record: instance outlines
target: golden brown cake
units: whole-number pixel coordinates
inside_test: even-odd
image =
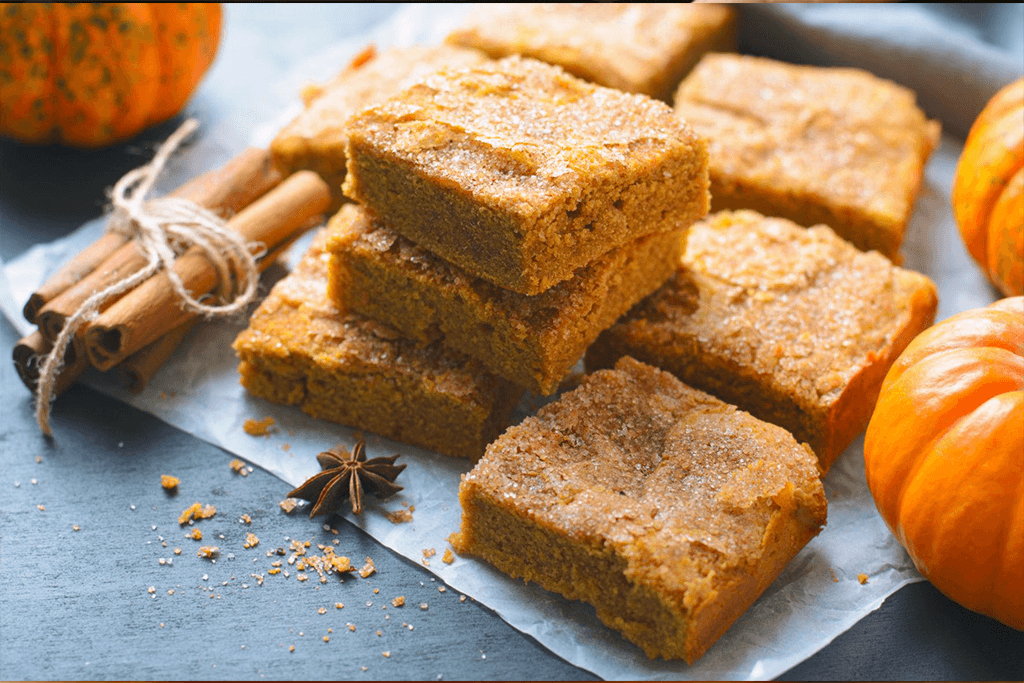
[[[517,54],[560,66],[571,74],[595,83],[668,101],[682,78],[705,53],[736,50],[736,13],[730,8],[715,5],[702,7],[679,3],[609,3],[589,4],[529,3],[480,6],[462,27],[447,37],[447,43],[480,49],[495,59]]]
[[[587,368],[611,367],[619,357],[627,355],[668,370],[686,382],[784,428],[816,451],[824,472],[855,437],[865,429],[887,370],[913,337],[932,323],[937,305],[936,286],[924,275],[897,267],[876,252],[859,252],[824,225],[805,229],[785,219],[766,218],[752,211],[718,213],[692,227],[680,269],[663,287],[635,307],[587,350]]]
[[[313,417],[327,419],[449,455],[479,458],[485,446],[503,430],[522,389],[487,373],[478,362],[434,345],[425,348],[401,338],[395,330],[364,318],[340,313],[326,296],[328,255],[325,251],[326,232],[320,232],[296,269],[276,285],[251,318],[249,326],[234,342],[242,384],[253,394],[279,404],[297,405]]]
[[[552,394],[592,341],[640,299],[654,291],[676,271],[684,244],[679,231],[651,234],[609,252],[581,269],[571,278],[533,297],[511,292],[474,277],[403,238],[356,205],[347,205],[329,222],[330,237],[327,248],[331,252],[329,292],[339,307],[394,326],[404,336],[429,343],[442,337],[445,345],[480,360],[490,372],[541,394]]]
[[[924,165],[939,138],[939,123],[927,120],[911,90],[856,69],[798,66],[756,57],[720,54],[706,56],[683,82],[675,98],[679,116],[708,140],[711,159],[712,210],[750,208],[767,215],[784,217],[806,226],[824,223],[862,250],[876,249],[898,264],[898,252],[922,179]]]
[[[402,235],[480,279],[531,296],[573,276],[575,270],[614,248],[649,234],[680,230],[707,214],[707,157],[704,144],[661,102],[584,82],[555,67],[533,60],[512,57],[466,70],[442,71],[350,120],[347,174],[344,191]]]
[[[624,357],[613,370],[599,371],[584,378],[582,386],[507,431],[488,447],[485,457],[464,477],[459,492],[464,514],[460,531],[454,539],[456,552],[483,557],[504,572],[596,606],[598,618],[641,647],[648,656],[695,661],[728,629],[826,522],[826,502],[813,454],[786,432],[684,384],[670,374]]]
[[[330,82],[321,86],[308,88],[303,94],[305,109],[297,118],[279,132],[270,147],[276,165],[287,175],[305,169],[317,172],[331,188],[336,207],[342,203],[341,185],[344,179],[346,162],[345,149],[347,138],[344,125],[352,115],[397,93],[419,78],[446,66],[456,67],[473,65],[485,61],[486,57],[478,51],[454,46],[391,48],[378,53],[371,47],[359,54],[349,66]]]

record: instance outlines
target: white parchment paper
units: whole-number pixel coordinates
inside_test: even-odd
[[[797,557],[749,611],[695,665],[648,660],[640,650],[598,621],[592,608],[509,578],[480,561],[459,558],[450,566],[436,560],[429,569],[453,588],[494,609],[502,618],[570,662],[607,679],[769,679],[803,661],[877,607],[899,587],[921,578],[876,512],[864,479],[862,442],[859,438],[836,463],[824,482],[829,505],[828,526]],[[87,373],[82,380],[91,387],[134,406],[264,468],[294,486],[319,470],[314,455],[339,442],[352,444],[354,430],[311,419],[296,408],[281,407],[247,395],[240,386],[231,344],[244,322],[202,324],[141,395],[129,395],[112,374]],[[395,551],[418,563],[424,547],[446,548],[446,537],[459,527],[460,513],[456,488],[469,463],[368,435],[369,457],[401,453],[408,467],[400,479],[406,490],[384,504],[349,520]],[[925,186],[906,236],[904,266],[924,272],[937,282],[940,298],[938,319],[992,302],[996,296],[963,248],[950,214],[949,190],[962,143],[947,136],[928,165]],[[277,104],[279,114],[260,127],[238,126],[251,132],[250,144],[264,145],[300,108],[296,94],[303,83],[327,79],[369,41],[381,46],[439,42],[466,9],[413,6],[405,8],[373,32],[305,59],[261,99],[262,110]],[[0,270],[0,308],[24,335],[32,329],[20,314],[21,305],[46,276],[101,233],[104,221],[93,221],[62,240],[34,247]],[[230,127],[232,121],[219,121],[170,172],[163,185],[173,187],[189,174],[218,165],[240,150],[225,148],[215,130]],[[268,437],[247,436],[241,427],[248,418],[274,417],[277,429]],[[414,522],[394,525],[383,514],[404,505],[415,505]],[[61,426],[58,412],[53,429],[59,441]],[[521,405],[520,415],[531,406],[529,397]],[[861,572],[869,577],[863,586],[856,578]],[[296,261],[304,242],[291,255]]]

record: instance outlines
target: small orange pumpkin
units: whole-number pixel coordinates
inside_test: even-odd
[[[954,316],[926,330],[913,340],[889,370],[866,433],[864,449],[867,482],[881,516],[911,556],[921,573],[947,596],[967,608],[992,617],[1016,629],[1024,630],[1024,297],[1015,297]]]
[[[1024,295],[1024,78],[1007,86],[994,96],[981,113],[971,129],[957,167],[952,194],[953,211],[963,239],[973,258],[981,265],[994,285],[1006,296]]]
[[[0,3],[0,135],[29,143],[58,143],[81,148],[97,148],[127,139],[147,127],[171,118],[181,109],[216,56],[221,24],[221,7],[216,4],[184,3],[151,4],[137,3]]]

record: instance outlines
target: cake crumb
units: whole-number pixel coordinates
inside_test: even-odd
[[[238,459],[233,459],[229,464],[230,468],[236,473],[242,476],[247,476],[249,472],[246,467],[244,462]]]
[[[163,474],[165,475],[161,475],[161,485],[165,490],[170,491],[176,490],[180,482],[179,478],[169,475]]]
[[[240,518],[240,522],[244,524],[251,524],[252,521],[251,517],[247,514],[243,514]]]
[[[428,603],[424,602],[423,602],[419,604],[420,609],[425,611],[426,610],[429,608]]]
[[[283,445],[282,443],[281,450],[285,452],[286,452],[290,451],[291,447],[292,446],[288,443],[284,443]]]
[[[394,524],[398,524],[410,522],[413,520],[413,516],[410,510],[407,509],[397,510],[398,511],[391,512],[386,515],[389,521],[390,521]]]
[[[404,606],[405,602],[405,596],[397,596],[390,602],[395,608]]]
[[[193,527],[190,533],[192,539],[197,540],[202,540],[202,534],[201,530],[197,527]]]
[[[329,636],[325,635],[324,637],[323,635],[323,642],[329,642],[330,639]]]
[[[366,559],[366,564],[359,570],[359,574],[362,578],[366,578],[373,574],[376,570],[373,560],[369,556]]]
[[[321,615],[326,614],[327,610],[325,607],[321,607],[317,610],[319,615],[320,613]]]
[[[211,559],[215,557],[219,554],[219,548],[216,546],[201,546],[197,552],[197,556],[203,558]]]
[[[348,623],[345,625],[349,628],[347,629],[351,632],[353,632],[356,630],[356,626],[352,623]]]
[[[344,604],[340,602],[336,602],[335,604],[335,608],[338,609],[342,609],[344,608]]]
[[[285,513],[290,513],[297,507],[298,500],[294,498],[286,498],[278,504]]]
[[[386,652],[382,652],[382,656],[386,658],[389,658],[390,656],[390,651],[384,651]]]
[[[41,463],[43,462],[43,458],[40,456],[36,456],[35,461],[37,463]]]
[[[295,650],[295,646],[293,645],[292,644],[289,648],[289,652],[294,652]]]
[[[430,567],[431,565],[429,560],[425,558],[424,558],[420,560],[422,564],[427,567]]]
[[[859,573],[857,577],[858,580],[861,585],[864,585],[868,583],[868,579],[869,579],[868,575],[864,573]]]
[[[181,553],[182,552],[180,547],[176,547],[175,549],[174,547],[173,553],[176,555],[180,555]]]
[[[436,553],[436,549],[432,548],[424,549],[423,548],[422,553],[424,558],[428,558],[433,557]]]
[[[442,562],[449,565],[453,563],[455,558],[453,552],[450,548],[446,549],[442,557]]]
[[[156,590],[154,586],[150,586],[147,590],[149,594],[155,594]]]
[[[41,505],[37,505],[37,509],[41,511],[45,511],[46,510],[45,506]]]
[[[267,417],[261,420],[249,419],[245,421],[243,428],[246,433],[252,436],[267,436],[270,432],[271,427],[275,424],[275,420],[271,417]]]
[[[242,546],[247,549],[256,547],[259,543],[259,539],[251,532],[247,534],[245,540]]]
[[[78,525],[73,525],[72,527],[73,531],[80,531],[81,527]]]

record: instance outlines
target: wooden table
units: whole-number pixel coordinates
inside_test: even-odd
[[[7,361],[0,367],[0,679],[194,679],[203,678],[338,679],[593,679],[592,675],[559,659],[480,605],[443,588],[425,569],[391,552],[343,520],[331,519],[337,535],[299,514],[287,515],[277,505],[291,487],[259,469],[244,477],[228,468],[232,455],[87,388],[75,386],[58,400],[53,417],[59,444],[48,446],[35,427],[30,397]],[[925,582],[904,587],[874,612],[815,656],[785,674],[785,679],[1024,679],[1024,634],[958,607]],[[171,122],[118,147],[94,153],[0,144],[0,256],[7,262],[33,244],[63,236],[101,212],[104,188],[145,159],[177,123]],[[226,108],[243,106],[252,93],[239,92],[230,72],[260,50],[259,62],[286,69],[294,55],[287,46],[310,52],[365,29],[394,10],[389,6],[231,6],[219,61],[189,109],[211,122]],[[291,539],[331,544],[358,563],[371,556],[378,570],[372,577],[320,584],[267,577],[268,552],[288,545]],[[201,524],[205,540],[224,549],[216,565],[197,558],[176,517],[196,500],[218,506],[218,516]],[[18,336],[6,321],[0,323],[0,346],[8,355]],[[180,494],[172,497],[159,486],[162,473],[181,478]],[[255,549],[243,550],[242,541],[250,531],[261,540]],[[405,596],[404,608],[390,604],[396,596]],[[238,522],[243,513],[252,517],[251,526]],[[250,574],[264,574],[263,586]]]

